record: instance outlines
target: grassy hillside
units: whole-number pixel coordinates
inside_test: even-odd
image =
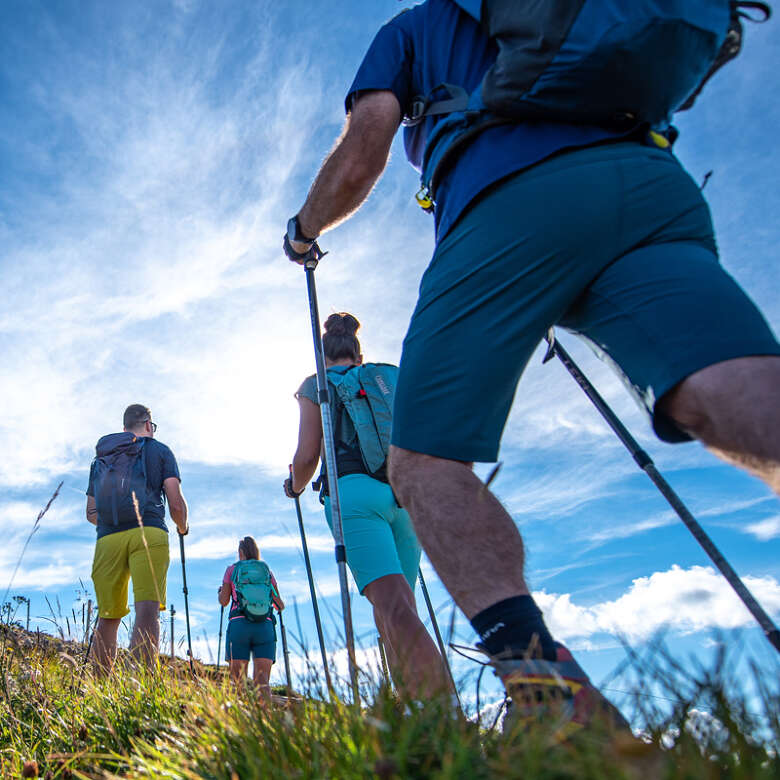
[[[362,709],[306,697],[290,704],[277,697],[275,706],[267,710],[251,690],[238,695],[224,680],[205,673],[193,679],[185,665],[172,670],[165,665],[152,675],[124,664],[108,681],[95,680],[82,664],[84,646],[4,627],[0,635],[0,769],[1,777],[92,778],[122,777],[149,778],[421,778],[594,778],[654,777],[677,778],[778,778],[779,772],[780,701],[776,692],[761,691],[752,699],[753,716],[738,694],[729,691],[718,669],[692,678],[662,662],[641,670],[675,693],[682,701],[671,715],[651,707],[637,716],[645,719],[648,740],[665,745],[663,751],[628,740],[608,748],[591,733],[564,745],[556,745],[543,726],[530,733],[506,735],[484,723],[479,726],[432,705],[409,713],[387,691],[367,680]],[[643,708],[640,691],[635,700]]]

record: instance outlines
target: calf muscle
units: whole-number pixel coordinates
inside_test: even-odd
[[[402,504],[410,513],[419,541],[445,586],[468,618],[504,599],[529,593],[523,575],[524,553],[522,540],[515,523],[497,499],[466,464],[391,447],[389,463],[391,483]]]

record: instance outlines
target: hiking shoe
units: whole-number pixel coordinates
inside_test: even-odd
[[[587,675],[564,646],[556,642],[556,660],[503,658],[491,657],[490,662],[505,688],[510,701],[502,730],[508,732],[519,727],[527,728],[535,724],[552,726],[555,741],[562,741],[586,727],[594,727],[608,733],[620,731],[631,735],[629,724],[621,714],[592,684]]]

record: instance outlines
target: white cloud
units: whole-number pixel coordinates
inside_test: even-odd
[[[185,556],[187,560],[205,559],[218,560],[237,555],[238,538],[236,534],[219,534],[202,537],[198,536],[189,542],[185,537]],[[262,556],[268,551],[297,551],[301,549],[300,537],[291,535],[269,534],[255,537]],[[331,552],[334,548],[333,536],[323,534],[311,535],[307,536],[307,543],[310,553],[319,552]],[[171,545],[171,558],[179,559],[179,548],[175,545]]]
[[[626,593],[614,600],[587,606],[576,605],[570,594],[550,594],[543,590],[534,594],[554,635],[566,640],[587,637],[604,633],[625,636],[631,641],[646,640],[662,627],[666,626],[680,633],[689,633],[713,628],[732,629],[752,624],[754,620],[723,577],[710,567],[693,566],[685,570],[675,565],[671,569],[635,579]],[[770,614],[780,613],[780,584],[775,578],[745,576],[742,581]]]
[[[43,591],[78,582],[79,578],[84,576],[84,569],[74,564],[60,563],[44,565],[45,566],[32,566],[25,564],[20,566],[13,581],[11,593],[15,594],[18,589],[30,589],[38,591]],[[10,582],[14,567],[10,565],[0,567],[0,583],[3,593]]]
[[[761,541],[767,541],[776,537],[780,536],[780,514],[748,525],[744,527],[745,531],[751,534]]]

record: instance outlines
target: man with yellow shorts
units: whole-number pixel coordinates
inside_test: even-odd
[[[153,438],[157,427],[148,408],[134,403],[124,411],[124,432],[105,435],[98,441],[87,490],[86,519],[98,528],[92,572],[99,617],[94,640],[94,656],[99,668],[106,674],[110,670],[116,655],[117,632],[122,618],[128,614],[128,583],[132,578],[135,616],[130,648],[134,655],[152,664],[157,656],[159,637],[159,611],[165,609],[167,571],[169,563],[168,532],[165,522],[164,505],[167,498],[170,514],[181,535],[188,533],[187,506],[181,491],[178,465],[170,448]]]

